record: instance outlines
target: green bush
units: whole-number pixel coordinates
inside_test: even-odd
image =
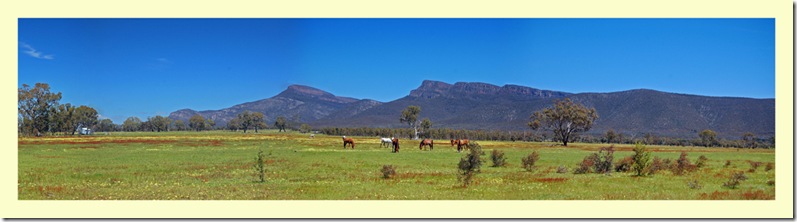
[[[651,169],[650,165],[650,153],[642,143],[636,143],[635,147],[633,150],[634,153],[631,158],[634,171],[635,171],[637,176],[644,176],[650,173]]]
[[[466,187],[470,185],[476,173],[480,172],[480,168],[483,162],[480,156],[484,154],[480,145],[475,142],[471,142],[470,147],[470,152],[466,156],[461,158],[458,167],[459,172],[458,179],[462,182],[464,187]]]
[[[522,157],[521,163],[522,167],[528,171],[533,171],[536,167],[536,163],[539,159],[540,158],[538,152],[536,151],[534,151],[527,156],[523,158]]]
[[[496,150],[494,149],[491,154],[491,159],[493,164],[492,167],[501,167],[506,165],[506,161],[505,154],[503,151]]]
[[[254,168],[259,179],[259,181],[257,181],[261,183],[265,182],[265,172],[264,155],[262,150],[260,150],[257,155],[255,159],[255,161]]]

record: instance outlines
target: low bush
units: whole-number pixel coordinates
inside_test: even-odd
[[[631,157],[631,163],[634,170],[637,176],[643,176],[649,174],[650,168],[650,153],[643,144],[637,143],[633,149],[634,153]]]
[[[494,149],[491,154],[491,159],[493,163],[492,167],[501,167],[506,165],[506,161],[505,154],[503,151],[496,150]]]
[[[536,163],[539,159],[540,158],[538,152],[536,151],[534,151],[527,156],[521,159],[521,164],[523,168],[530,172],[534,170],[536,167]]]
[[[743,171],[739,171],[734,173],[733,173],[727,182],[723,183],[723,187],[726,187],[731,189],[735,189],[739,185],[741,181],[743,181],[747,179],[747,177],[745,176]]]
[[[568,168],[564,166],[560,166],[558,167],[556,172],[562,174],[566,173],[568,172]]]
[[[707,164],[708,158],[703,155],[700,155],[698,159],[695,164],[695,167],[700,168],[701,168]]]
[[[773,169],[774,169],[774,163],[770,162],[768,162],[765,167],[765,171],[767,171],[767,172]]]
[[[650,165],[650,166],[647,171],[650,174],[654,174],[661,170],[669,168],[669,167],[662,159],[658,157],[654,157],[652,162]]]
[[[381,170],[384,179],[388,179],[394,177],[396,173],[395,171],[395,167],[392,165],[383,165],[382,169]]]
[[[616,163],[615,164],[614,170],[617,172],[627,172],[631,170],[633,165],[634,165],[634,161],[633,156],[629,156],[620,160]]]
[[[754,161],[748,161],[748,163],[749,163],[751,167],[748,171],[748,172],[752,173],[756,171],[758,167],[759,168],[762,164],[762,162]]]
[[[690,172],[694,170],[695,166],[691,163],[687,157],[688,154],[686,152],[682,151],[678,160],[673,164],[672,164],[670,168],[674,175],[682,175],[686,173],[686,172]]]
[[[253,166],[256,173],[259,179],[259,181],[257,182],[264,183],[265,181],[265,168],[264,159],[265,155],[264,155],[262,150],[260,150],[257,155],[255,159],[255,163]]]
[[[574,174],[583,174],[592,172],[592,169],[596,162],[599,158],[597,153],[592,153],[586,157],[581,161],[576,169],[574,169]]]
[[[462,182],[464,187],[466,187],[470,185],[476,173],[480,172],[480,168],[483,162],[480,156],[484,154],[480,145],[473,141],[470,145],[470,152],[466,156],[461,158],[458,167],[459,172],[458,179]]]
[[[688,186],[692,189],[701,189],[702,187],[702,186],[699,182],[698,180],[688,181]]]
[[[612,171],[613,161],[613,155],[614,151],[613,146],[611,146],[607,148],[606,147],[602,148],[598,151],[598,156],[597,154],[598,159],[596,159],[594,167],[595,173],[603,173],[607,174],[611,172]]]

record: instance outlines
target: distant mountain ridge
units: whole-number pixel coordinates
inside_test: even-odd
[[[309,123],[312,127],[407,127],[398,121],[401,110],[410,105],[421,106],[420,118],[430,118],[436,128],[503,130],[529,130],[527,123],[530,115],[534,112],[550,106],[557,100],[568,98],[590,107],[594,107],[600,116],[588,134],[599,135],[610,129],[629,135],[642,135],[649,132],[655,135],[687,138],[696,137],[698,132],[707,129],[717,131],[720,137],[737,139],[745,132],[752,132],[760,137],[775,135],[774,99],[761,99],[726,97],[714,97],[671,93],[642,89],[605,93],[571,93],[538,89],[516,85],[499,86],[477,82],[459,82],[452,84],[438,81],[424,80],[419,87],[409,92],[407,96],[389,102],[341,97],[309,86],[291,85],[286,90],[271,98],[241,104],[219,110],[197,111],[186,109],[176,111],[170,114],[169,118],[186,120],[195,114],[210,118],[222,125],[244,110],[263,112],[267,121],[272,122],[278,116],[290,117],[298,115],[301,121]]]

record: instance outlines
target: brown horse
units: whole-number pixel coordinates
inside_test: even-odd
[[[462,150],[462,146],[466,146],[469,150],[470,149],[469,144],[469,140],[467,139],[458,139],[456,140],[451,140],[452,142],[451,141],[452,146],[455,144],[457,144],[457,152],[461,152]]]
[[[346,144],[351,144],[351,148],[354,149],[355,145],[354,140],[350,138],[346,138],[345,136],[342,137],[343,141],[343,146],[344,150],[346,148]]]
[[[400,152],[399,151],[399,140],[396,138],[392,138],[393,152],[394,153]]]
[[[430,150],[434,149],[433,148],[433,140],[429,139],[425,139],[421,141],[419,147],[420,151],[421,149],[422,151],[424,146],[429,146]]]

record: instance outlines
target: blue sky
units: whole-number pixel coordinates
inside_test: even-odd
[[[373,99],[385,102],[403,97],[427,79],[448,82],[484,82],[498,85],[511,84],[568,92],[611,92],[642,88],[689,94],[761,98],[774,98],[775,64],[774,19],[19,19],[18,85],[45,82],[64,95],[61,102],[95,107],[101,115],[118,123],[131,116],[145,117],[163,115],[184,108],[199,110],[218,109],[274,96],[291,84],[309,85],[341,96]]]

